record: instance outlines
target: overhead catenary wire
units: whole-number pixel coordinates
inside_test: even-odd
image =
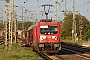
[[[88,1],[87,1],[81,4],[76,6],[76,9],[80,8],[90,3],[90,0]]]

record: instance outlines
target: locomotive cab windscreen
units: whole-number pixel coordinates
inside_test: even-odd
[[[40,33],[43,34],[57,34],[58,32],[58,26],[56,25],[41,25],[40,28]]]

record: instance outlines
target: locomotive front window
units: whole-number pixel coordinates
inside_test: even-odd
[[[51,25],[48,25],[44,26],[40,26],[40,33],[43,34],[57,34],[58,32],[58,28],[55,24],[55,26]]]
[[[58,27],[56,26],[49,26],[50,28],[50,33],[57,34],[58,32]]]
[[[40,33],[43,34],[48,33],[48,25],[44,26],[40,26]]]

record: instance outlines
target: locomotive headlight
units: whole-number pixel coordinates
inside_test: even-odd
[[[57,40],[58,40],[58,37],[56,36],[52,36],[52,39]]]
[[[43,40],[43,36],[40,36],[40,40]]]
[[[40,36],[40,40],[42,40],[46,39],[46,36]]]
[[[55,40],[58,40],[58,38],[59,37],[55,36]]]

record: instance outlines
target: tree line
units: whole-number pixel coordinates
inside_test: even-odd
[[[82,40],[86,40],[90,39],[90,21],[84,16],[83,16],[79,13],[80,14],[75,14],[76,28],[76,30],[77,36],[76,36],[79,40],[80,38],[80,31],[83,31],[81,32],[82,36]],[[62,22],[62,35],[61,35],[63,39],[70,39],[71,41],[72,37],[72,29],[73,17],[73,13],[68,13],[64,15],[66,16],[65,17]]]

